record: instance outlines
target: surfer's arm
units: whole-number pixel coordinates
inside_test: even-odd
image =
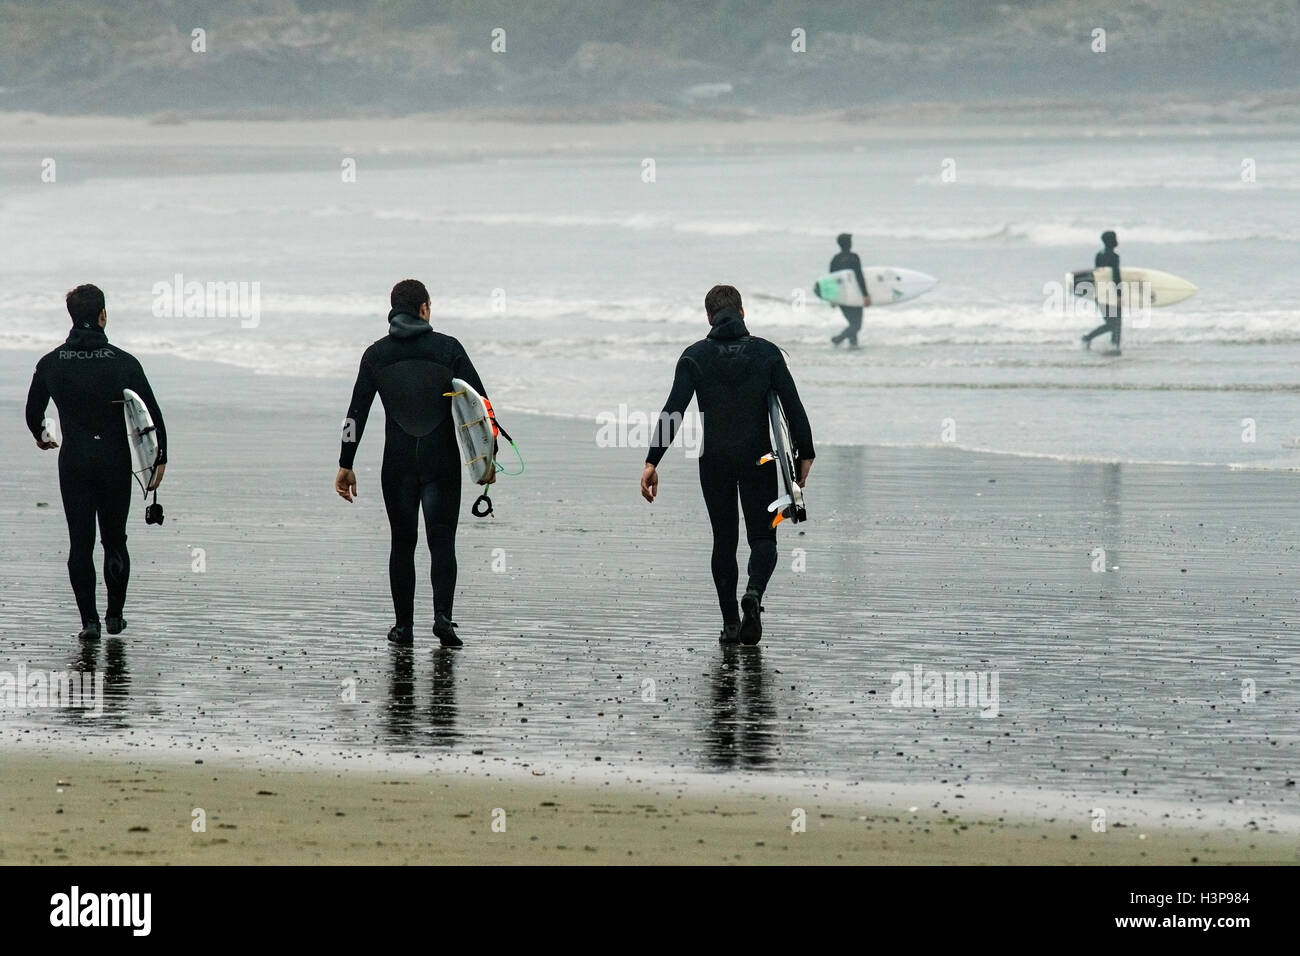
[[[773,387],[781,402],[788,424],[795,457],[801,463],[811,463],[815,456],[811,426],[794,381],[784,360],[779,357],[773,368]]]
[[[41,364],[37,364],[28,394],[25,410],[25,418],[27,426],[39,446],[44,450],[57,447],[56,443],[46,437],[45,413],[50,399],[50,395]]]
[[[655,428],[645,461],[655,469],[675,439],[677,429],[694,394],[694,384],[691,374],[691,360],[683,355],[677,364],[673,385]]]
[[[1111,280],[1118,287],[1121,280],[1121,276],[1118,256],[1113,254],[1109,254],[1103,251],[1096,254],[1094,261],[1094,269],[1100,269],[1104,267],[1109,267],[1111,274]]]
[[[852,268],[860,290],[866,302],[865,304],[870,304],[867,286],[861,267],[860,259],[855,254]]]
[[[499,442],[494,435],[498,427],[491,406],[490,400],[485,387],[471,360],[463,347],[457,342],[459,353],[453,361],[451,368],[454,377],[462,379],[475,389],[484,400],[488,407],[488,411],[494,427],[494,434],[493,455],[499,451]],[[495,474],[495,464],[490,474]],[[496,479],[492,477],[488,484]]]
[[[453,375],[464,380],[473,387],[484,398],[488,397],[488,393],[481,379],[467,353],[461,347],[459,353],[455,359],[452,368]]]
[[[352,470],[355,457],[377,390],[377,384],[368,361],[363,357],[355,384],[350,405],[343,426],[339,464],[341,469]]]
[[[164,420],[154,394],[142,368],[137,360],[133,388],[147,407],[155,427],[158,446],[158,456],[155,464],[163,465],[167,464],[167,433]]]

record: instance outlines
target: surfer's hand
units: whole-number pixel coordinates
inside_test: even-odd
[[[166,466],[165,463],[157,466],[152,480],[146,490],[153,491],[159,487],[162,481]]]
[[[490,464],[488,473],[485,478],[477,483],[481,485],[486,485],[495,483],[497,471],[495,460]]]
[[[813,464],[812,458],[807,460],[800,460],[799,465],[799,472],[798,483],[801,488],[806,486],[808,477]]]
[[[657,494],[658,482],[658,478],[657,471],[654,465],[646,463],[642,473],[640,485],[643,498],[647,501],[653,503]]]
[[[870,307],[872,304],[871,299],[869,295],[864,295],[863,307]]]
[[[57,441],[44,441],[38,440],[37,443],[39,449],[44,450],[51,450],[59,447]]]
[[[357,482],[355,473],[352,469],[340,468],[336,477],[335,488],[337,494],[348,502],[352,502],[357,494]]]

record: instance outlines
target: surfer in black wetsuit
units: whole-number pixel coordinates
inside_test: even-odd
[[[853,271],[863,297],[865,307],[871,304],[858,255],[851,251],[851,235],[843,232],[836,239],[841,250],[830,260],[829,271],[833,272],[848,269]],[[841,305],[840,309],[848,324],[846,329],[832,338],[832,343],[837,346],[848,340],[850,348],[858,348],[857,337],[862,323],[863,307]]]
[[[461,494],[461,464],[448,393],[453,378],[462,378],[486,398],[481,379],[459,341],[430,328],[430,300],[424,284],[410,279],[399,282],[391,291],[388,335],[372,344],[363,355],[344,426],[335,490],[350,503],[358,493],[353,463],[376,392],[385,408],[386,423],[381,485],[391,533],[389,576],[396,621],[387,638],[399,646],[413,643],[414,600],[416,581],[414,561],[420,513],[423,508],[428,548],[431,553],[431,575],[435,612],[434,634],[444,647],[462,647],[452,616],[457,573],[455,541]],[[496,481],[493,469],[482,484]]]
[[[81,285],[66,294],[66,304],[73,326],[65,343],[41,358],[34,372],[25,409],[26,424],[42,450],[60,449],[58,460],[60,487],[70,541],[67,565],[82,624],[80,638],[93,641],[102,635],[97,605],[94,557],[95,530],[97,521],[104,552],[107,605],[104,623],[109,634],[119,634],[126,625],[123,613],[130,571],[126,529],[132,493],[132,460],[123,411],[123,389],[133,389],[145,403],[155,424],[158,443],[158,464],[149,487],[155,490],[162,481],[168,454],[165,423],[141,365],[132,355],[109,343],[104,330],[107,320],[103,291],[92,285]],[[59,413],[63,441],[61,449],[52,422],[44,417],[51,398]]]
[[[1112,347],[1118,351],[1120,347],[1122,311],[1120,258],[1114,249],[1119,245],[1114,231],[1106,231],[1101,236],[1104,248],[1095,255],[1095,269],[1110,268],[1110,280],[1114,283],[1115,293],[1113,300],[1103,303],[1097,295],[1097,304],[1102,313],[1104,320],[1103,324],[1081,337],[1085,348],[1090,348],[1092,339],[1107,332],[1111,334]],[[1100,276],[1094,275],[1095,281],[1102,281]]]
[[[761,637],[761,601],[777,561],[776,534],[767,506],[778,497],[777,465],[758,465],[759,459],[773,450],[769,430],[768,393],[775,390],[785,411],[796,456],[799,485],[805,484],[815,456],[810,424],[781,351],[769,341],[748,334],[740,294],[734,287],[722,285],[711,288],[704,301],[711,329],[707,337],[686,348],[677,364],[673,385],[650,444],[641,480],[641,494],[652,503],[658,491],[657,466],[671,443],[694,393],[706,433],[699,465],[700,481],[713,532],[712,571],[723,620],[722,643],[757,644]],[[750,550],[747,590],[737,608],[738,495]]]

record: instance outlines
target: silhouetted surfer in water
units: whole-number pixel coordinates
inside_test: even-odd
[[[689,346],[678,359],[672,388],[651,441],[640,484],[642,496],[651,503],[657,495],[657,466],[671,444],[693,395],[697,396],[701,419],[706,431],[699,461],[700,481],[713,532],[712,570],[724,625],[719,639],[724,643],[757,644],[762,636],[761,601],[777,561],[776,532],[767,506],[778,497],[777,469],[757,462],[773,449],[769,429],[768,394],[775,391],[784,409],[797,462],[799,485],[805,485],[815,454],[809,421],[781,351],[772,343],[748,334],[740,293],[732,286],[718,285],[705,296],[705,309],[711,328],[707,337]],[[744,516],[750,552],[747,589],[737,608],[738,497]]]
[[[1082,341],[1085,348],[1090,348],[1092,339],[1107,332],[1111,334],[1112,347],[1117,352],[1120,348],[1122,305],[1120,297],[1121,283],[1120,259],[1115,250],[1118,244],[1115,232],[1106,230],[1101,236],[1104,248],[1095,255],[1095,267],[1098,271],[1109,266],[1110,278],[1114,285],[1115,293],[1113,300],[1107,297],[1107,302],[1102,302],[1100,294],[1096,296],[1095,301],[1104,318],[1103,325],[1082,336]],[[1099,282],[1104,281],[1101,275],[1094,275],[1095,281]]]
[[[852,236],[844,232],[836,238],[841,251],[830,260],[829,271],[834,272],[848,269],[853,271],[864,300],[864,307],[872,305],[862,271],[859,256],[851,251]],[[857,336],[862,324],[863,307],[841,305],[840,308],[848,324],[846,329],[831,339],[832,343],[837,346],[847,340],[850,348],[858,348]]]
[[[26,423],[42,451],[60,447],[44,414],[52,398],[60,415],[63,441],[58,460],[59,480],[70,542],[67,566],[82,623],[81,640],[98,640],[102,635],[97,606],[94,548],[97,523],[104,551],[107,603],[105,624],[110,635],[119,634],[126,626],[123,612],[130,572],[126,527],[131,502],[133,465],[123,411],[123,390],[128,388],[140,395],[154,422],[158,444],[157,467],[149,487],[155,490],[163,479],[167,457],[167,435],[162,415],[140,363],[132,355],[109,343],[104,330],[107,321],[104,293],[94,285],[81,285],[66,294],[66,304],[73,326],[65,343],[39,359],[26,400]]]
[[[460,342],[430,327],[430,300],[424,284],[410,279],[398,283],[391,292],[388,334],[371,345],[363,355],[344,428],[335,489],[349,503],[357,493],[357,480],[352,466],[375,395],[380,395],[387,416],[381,485],[391,533],[389,576],[396,621],[387,638],[392,644],[412,645],[416,578],[414,562],[421,509],[430,553],[435,615],[434,634],[445,648],[463,646],[451,619],[457,575],[455,540],[461,495],[461,463],[448,394],[453,377],[463,379],[486,397],[481,380]],[[496,481],[492,471],[483,484]]]

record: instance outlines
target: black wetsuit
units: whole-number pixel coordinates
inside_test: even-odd
[[[860,258],[857,254],[846,250],[836,254],[830,261],[829,272],[851,269],[854,273],[860,289],[865,300],[867,293],[867,287],[861,268]],[[857,338],[862,323],[863,307],[845,306],[841,304],[840,308],[848,324],[845,330],[832,339],[836,343],[846,340],[855,347],[858,343]]]
[[[694,393],[705,432],[699,464],[700,481],[713,532],[712,571],[724,623],[739,622],[737,600],[738,492],[750,550],[748,588],[764,593],[777,561],[776,536],[767,507],[779,496],[776,464],[757,465],[760,458],[772,451],[767,396],[774,390],[782,401],[797,459],[812,460],[815,455],[809,421],[781,351],[769,341],[750,336],[740,315],[731,312],[717,315],[708,337],[688,347],[677,362],[673,386],[654,434],[646,461],[656,467],[671,443]]]
[[[61,428],[59,460],[60,489],[69,532],[69,576],[83,625],[98,621],[94,556],[95,529],[97,520],[104,551],[108,617],[121,617],[131,570],[126,531],[133,486],[131,453],[123,414],[123,389],[131,388],[147,405],[157,430],[160,463],[167,463],[167,440],[164,420],[140,363],[126,351],[109,344],[103,329],[97,325],[74,327],[63,345],[39,359],[26,400],[26,425],[38,441],[56,439],[46,434],[45,415],[48,403],[52,398],[59,412]]]
[[[1104,320],[1103,324],[1087,334],[1084,338],[1087,342],[1104,333],[1110,332],[1113,347],[1118,349],[1120,345],[1122,317],[1122,302],[1120,298],[1120,258],[1113,248],[1104,248],[1095,255],[1095,269],[1110,267],[1112,280],[1116,288],[1116,294],[1112,303],[1104,304],[1098,301]]]
[[[484,395],[483,383],[459,341],[433,330],[428,322],[396,309],[389,313],[390,333],[370,346],[363,355],[344,429],[339,465],[351,470],[376,391],[385,407],[386,423],[381,483],[391,534],[389,576],[397,626],[412,627],[414,618],[415,572],[414,560],[421,507],[424,513],[427,542],[431,555],[431,579],[436,613],[451,619],[457,575],[455,540],[461,493],[461,464],[448,397],[452,378],[462,378]]]

